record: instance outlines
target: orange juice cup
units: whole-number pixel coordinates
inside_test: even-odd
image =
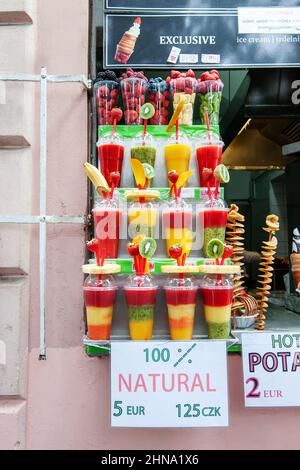
[[[177,173],[179,175],[189,170],[189,166],[191,153],[191,146],[187,138],[184,134],[180,133],[177,140],[175,133],[169,138],[164,150],[167,175],[169,171],[175,170]],[[169,187],[171,187],[171,183],[172,182],[168,181]]]

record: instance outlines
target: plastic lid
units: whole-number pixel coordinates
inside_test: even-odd
[[[104,264],[104,266],[99,266],[92,264],[87,264],[82,266],[82,269],[83,273],[88,274],[96,275],[107,274],[115,274],[120,273],[122,267],[117,264]]]
[[[200,205],[200,210],[212,210],[210,211],[216,210],[220,210],[229,211],[227,204],[225,200],[221,198],[209,197],[206,194],[206,197],[200,200],[199,207]]]
[[[157,190],[153,190],[147,189],[143,190],[135,189],[137,190],[132,189],[130,190],[126,190],[125,193],[125,198],[130,199],[138,199],[143,198],[146,200],[160,199],[160,192]]]
[[[176,132],[175,132],[169,137],[167,141],[167,145],[179,143],[182,144],[191,145],[190,141],[186,133],[185,133],[181,130],[178,135],[178,140],[176,140]]]
[[[200,131],[196,132],[195,131],[194,138],[197,140],[196,145],[197,147],[201,146],[216,145],[224,147],[224,143],[221,138],[219,134],[215,132],[211,132],[210,135],[210,140],[206,131]]]
[[[162,265],[161,268],[161,272],[164,273],[170,274],[185,273],[198,273],[199,271],[199,266],[189,265],[182,266],[172,265]]]
[[[200,265],[202,266],[198,266],[198,272],[204,274],[240,274],[241,270],[239,265]]]
[[[124,143],[122,139],[118,133],[116,132],[112,138],[112,132],[110,131],[103,134],[102,134],[97,143],[97,147],[101,145],[110,144],[120,145],[123,146],[124,144]]]
[[[143,132],[138,132],[133,139],[131,143],[131,148],[136,147],[141,147],[143,146],[156,148],[156,142],[153,136],[148,132],[145,134],[145,138]]]
[[[130,275],[125,286],[125,290],[127,288],[141,288],[145,289],[146,288],[152,288],[150,289],[156,288],[157,290],[157,285],[156,285],[153,277],[149,274],[144,274],[140,275],[136,274]]]

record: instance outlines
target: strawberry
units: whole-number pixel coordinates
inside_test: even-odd
[[[113,108],[111,112],[111,116],[114,120],[115,118],[117,122],[121,120],[123,115],[123,113],[121,109],[119,108]]]
[[[180,78],[176,79],[176,81],[173,85],[176,91],[184,91],[185,85],[185,80],[183,78]]]
[[[169,75],[166,79],[166,83],[169,84],[171,80],[171,78]]]
[[[114,187],[118,187],[120,180],[120,173],[117,171],[113,172],[111,172],[110,175],[110,179],[111,183]]]
[[[204,81],[211,80],[209,72],[205,72],[201,74],[200,79],[202,81]]]
[[[168,109],[164,108],[162,108],[161,113],[161,115],[165,116],[163,117],[168,117],[169,113]]]
[[[179,71],[173,70],[171,70],[171,78],[177,78],[181,75]]]
[[[181,257],[182,253],[182,248],[180,244],[173,244],[169,249],[169,256],[174,259],[179,259]]]
[[[169,100],[168,99],[164,99],[163,106],[166,108],[170,107],[169,106]]]
[[[226,245],[224,249],[223,256],[222,258],[229,258],[231,257],[233,253],[233,249],[232,246]]]
[[[142,106],[145,102],[145,96],[141,96],[140,99],[140,103]]]
[[[132,122],[136,121],[136,120],[138,117],[138,113],[134,110],[126,110],[124,114],[125,114],[126,118],[127,123],[128,122]]]
[[[212,71],[211,69],[210,73],[209,71],[210,75],[214,75],[218,78],[215,79],[219,79],[220,77],[219,72],[218,71],[213,69]]]
[[[195,74],[193,70],[191,69],[189,69],[186,74],[187,77],[190,77],[195,78]]]
[[[127,249],[130,256],[138,256],[139,254],[139,245],[136,243],[131,243],[133,242],[129,243],[128,242]]]
[[[193,89],[191,88],[185,88],[185,92],[186,94],[190,94],[190,96],[193,92]]]
[[[95,253],[97,253],[99,248],[99,240],[94,238],[94,239],[91,240],[87,242],[87,249],[92,252]]]
[[[168,172],[168,177],[169,181],[173,184],[176,184],[178,180],[179,176],[177,172],[174,170],[172,170]]]
[[[127,108],[134,108],[136,104],[135,101],[135,99],[133,98],[131,98],[127,100],[126,104]]]
[[[98,92],[100,96],[101,97],[105,97],[109,96],[109,89],[106,85],[102,85],[99,89]]]
[[[205,94],[207,91],[207,87],[205,82],[203,81],[198,81],[198,92],[201,93]]]
[[[162,125],[166,125],[168,122],[166,117],[162,117],[160,121],[161,126]]]
[[[113,89],[110,94],[110,98],[112,99],[116,99],[118,98],[118,94],[119,94],[117,89]]]

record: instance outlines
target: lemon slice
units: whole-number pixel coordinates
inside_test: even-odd
[[[144,198],[147,200],[159,199],[160,197],[160,192],[157,190],[152,190],[148,189],[144,190],[134,189],[130,189],[132,190],[126,190],[125,193],[125,198],[130,199],[137,199]]]
[[[138,186],[141,185],[141,187],[144,187],[146,182],[146,175],[145,170],[142,163],[137,159],[132,158],[130,161],[136,183]]]
[[[174,111],[172,116],[167,127],[167,132],[170,132],[175,124],[185,104],[185,100],[184,96],[182,96],[175,110]]]
[[[121,269],[121,266],[117,264],[105,264],[102,266],[98,266],[94,264],[87,264],[82,266],[82,269],[83,273],[88,274],[96,275],[107,274],[115,274],[120,273]]]
[[[172,265],[162,265],[161,268],[161,272],[164,273],[168,274],[187,273],[198,273],[199,269],[199,267],[198,266],[186,265],[182,266]]]

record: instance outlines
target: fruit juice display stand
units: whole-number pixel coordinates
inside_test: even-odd
[[[122,271],[114,277],[118,287],[114,309],[110,341],[92,341],[85,335],[84,343],[88,356],[101,356],[110,353],[110,342],[115,341],[129,340],[128,317],[123,289],[124,283],[129,274],[133,274],[133,264],[132,259],[128,257],[127,246],[129,239],[126,234],[127,223],[126,202],[125,192],[135,186],[132,171],[130,167],[130,150],[134,137],[143,130],[143,126],[137,126],[117,125],[117,132],[122,138],[125,148],[124,160],[122,170],[121,187],[115,190],[115,195],[124,206],[122,213],[121,230],[124,235],[120,237],[119,252],[119,258],[115,260],[106,260],[107,263],[117,263]],[[153,340],[169,340],[169,333],[167,307],[163,287],[167,277],[161,272],[161,266],[174,264],[175,260],[166,257],[165,240],[159,235],[156,239],[157,249],[154,258],[149,260],[150,273],[155,277],[158,287],[156,306],[154,317],[154,329]],[[206,195],[207,189],[199,187],[199,179],[193,139],[195,134],[206,133],[206,127],[202,125],[184,126],[179,127],[191,140],[191,153],[190,168],[194,173],[190,179],[188,186],[182,189],[182,198],[192,206],[193,212],[193,223],[196,227],[196,204]],[[167,131],[165,126],[159,126],[149,125],[147,131],[155,137],[157,148],[155,167],[156,171],[152,187],[159,191],[161,201],[167,201],[169,197],[168,181],[164,157],[164,146],[170,135]],[[206,333],[204,315],[202,303],[197,295],[194,333],[193,338],[202,339],[206,338]],[[201,243],[195,244],[186,262],[197,267],[205,264],[211,264],[214,260],[201,257]],[[112,129],[112,126],[99,126],[98,135],[100,137]],[[232,336],[228,341],[228,346],[232,351],[235,347],[236,339]],[[215,133],[219,131],[218,126],[211,126]],[[159,224],[161,226],[162,214],[160,209],[159,214]],[[220,197],[224,196],[224,190],[220,187]],[[88,262],[95,263],[93,258]],[[225,263],[230,264],[230,258]],[[95,191],[93,197],[97,197]]]

